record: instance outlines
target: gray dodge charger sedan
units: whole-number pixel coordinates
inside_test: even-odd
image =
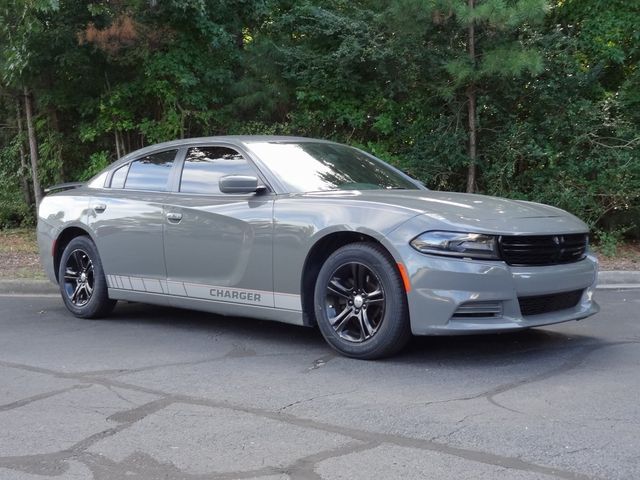
[[[74,316],[90,318],[109,315],[117,300],[137,301],[318,327],[329,345],[346,356],[371,359],[396,353],[413,335],[444,335],[508,331],[586,318],[600,309],[593,298],[598,262],[588,248],[588,227],[573,215],[548,205],[476,195],[431,191],[402,172],[361,150],[322,140],[291,137],[230,136],[189,139],[159,144],[127,154],[85,184],[65,184],[51,190],[39,206],[38,237],[42,262],[51,280],[59,284],[63,302]]]

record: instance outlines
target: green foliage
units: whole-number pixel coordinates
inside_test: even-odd
[[[79,181],[86,181],[88,180],[105,168],[110,164],[109,151],[100,151],[92,154],[90,156],[87,168],[82,171],[78,178]]]
[[[455,43],[444,46],[450,57],[445,66],[446,70],[452,78],[455,88],[467,86],[471,82],[478,82],[484,79],[498,76],[515,77],[527,72],[537,76],[542,70],[542,56],[534,45],[525,46],[529,39],[538,32],[532,27],[541,23],[547,10],[547,2],[543,0],[521,0],[509,2],[504,0],[491,0],[477,1],[472,8],[467,2],[451,0],[443,2],[436,2],[433,6],[433,13],[441,15],[442,9],[451,12],[439,20],[451,39],[456,39]],[[471,24],[475,29],[476,56],[471,59],[467,50],[469,39],[464,35]]]
[[[15,101],[24,86],[33,93],[40,154],[40,180],[46,185],[63,181],[88,179],[118,156],[152,143],[183,137],[222,134],[293,134],[328,138],[360,146],[395,164],[435,189],[464,190],[467,163],[466,91],[471,86],[477,90],[479,189],[486,193],[549,203],[576,213],[598,231],[599,242],[607,249],[622,237],[639,231],[640,191],[640,38],[638,24],[640,4],[623,0],[476,0],[474,9],[464,0],[299,0],[214,0],[126,1],[56,2],[52,0],[6,0],[0,7],[0,123],[7,128],[0,129],[0,225],[34,221],[20,188]],[[467,37],[469,24],[477,30],[476,58],[469,59]]]
[[[32,223],[34,219],[33,210],[25,203],[20,190],[20,175],[26,172],[22,172],[19,159],[19,144],[20,138],[16,136],[0,150],[0,229],[9,227],[22,226],[27,225]]]
[[[579,31],[578,44],[584,59],[591,65],[598,63],[623,64],[635,60],[640,52],[640,32],[638,28],[638,18],[640,18],[640,3],[626,0],[609,0],[605,2],[598,0],[567,0],[563,5],[559,13],[563,20],[576,26]]]
[[[0,205],[3,205],[0,209],[0,230],[9,228],[33,226],[35,222],[35,217],[33,209],[23,201],[19,196],[17,197],[10,195],[6,192],[0,192]]]
[[[42,182],[47,185],[57,184],[63,182],[63,176],[62,174],[64,165],[63,158],[63,148],[64,139],[61,133],[49,128],[43,118],[36,122],[36,129],[39,134],[39,151],[40,155],[39,164],[39,175]]]
[[[537,75],[543,72],[543,64],[541,54],[536,50],[519,48],[512,46],[506,46],[493,49],[485,54],[480,65],[479,70],[481,74],[487,76],[499,74],[513,76],[518,76],[528,71],[533,75]]]
[[[442,2],[439,6],[447,5],[455,14],[457,20],[465,26],[472,22],[477,23],[485,23],[494,28],[502,29],[506,29],[518,26],[525,23],[539,23],[543,21],[545,12],[548,8],[546,0],[520,0],[516,1],[494,0],[486,0],[482,2],[476,2],[475,6],[471,9],[466,1],[459,1],[451,0],[447,2]]]
[[[619,247],[622,242],[626,229],[616,229],[608,231],[600,230],[600,229],[596,231],[596,250],[600,253],[608,257],[615,257]]]
[[[60,6],[57,0],[5,0],[0,7],[0,43],[3,47],[0,51],[0,71],[3,82],[7,85],[15,85],[22,81],[24,76],[29,74],[28,70],[32,65],[36,53],[33,49],[33,44],[38,35],[42,35],[45,26],[36,18],[40,14],[46,14],[56,12]]]

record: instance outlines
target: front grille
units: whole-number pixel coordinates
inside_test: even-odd
[[[566,235],[507,236],[502,236],[499,240],[500,250],[502,257],[509,265],[518,266],[535,266],[552,265],[575,262],[584,258],[587,250],[588,234],[568,234]]]
[[[583,290],[576,290],[574,291],[566,292],[555,294],[536,296],[522,297],[518,297],[521,312],[523,316],[537,315],[571,308],[576,306],[582,297]]]

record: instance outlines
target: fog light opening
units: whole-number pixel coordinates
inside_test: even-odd
[[[495,318],[502,317],[503,312],[502,305],[502,301],[476,301],[472,302],[466,302],[460,305],[453,314],[453,318]]]

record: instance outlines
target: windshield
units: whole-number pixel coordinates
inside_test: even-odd
[[[367,155],[351,147],[337,144],[312,142],[288,143],[256,142],[247,145],[281,181],[290,192],[308,192],[328,190],[404,189],[418,190],[419,187],[381,161]]]

